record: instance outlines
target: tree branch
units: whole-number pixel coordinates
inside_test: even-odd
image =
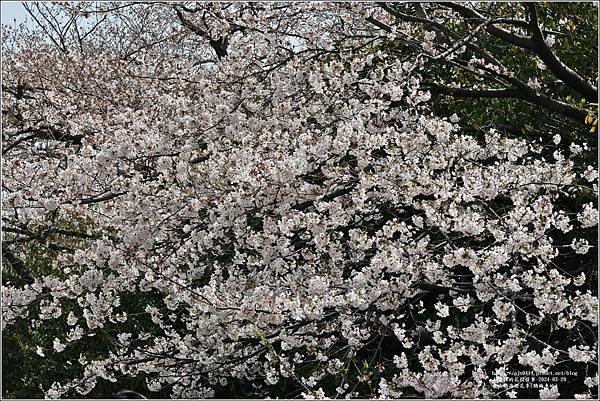
[[[535,44],[532,38],[515,34],[502,28],[497,27],[493,25],[489,25],[486,29],[487,32],[507,42],[519,47],[531,50],[535,50]],[[476,20],[485,21],[486,19],[482,14],[462,4],[449,2],[441,4],[452,9],[462,15]]]
[[[462,36],[448,28],[441,23],[428,19],[425,11],[421,3],[416,3],[417,16],[410,15],[402,13],[394,9],[384,2],[379,2],[378,5],[391,15],[402,21],[411,22],[418,22],[423,23],[425,27],[430,27],[435,31],[443,35],[446,43],[453,47],[452,44],[462,39]],[[477,52],[487,61],[498,66],[505,67],[497,59],[488,52],[474,44],[467,41],[463,44],[468,48]],[[460,49],[460,46],[455,47]]]
[[[431,93],[448,95],[456,97],[481,98],[520,98],[520,90],[512,88],[506,89],[478,89],[456,88],[435,84],[429,84],[429,89]]]
[[[370,16],[366,18],[366,21],[371,23],[381,29],[389,33],[393,32],[392,31],[391,27],[390,27],[386,24],[382,22],[377,20],[371,16]]]
[[[579,93],[589,102],[596,102],[598,97],[597,88],[589,83],[568,66],[561,62],[553,51],[545,42],[542,31],[538,23],[536,7],[534,3],[525,3],[525,6],[529,12],[529,20],[527,27],[532,33],[531,37],[522,36],[490,24],[486,29],[486,31],[504,41],[525,49],[533,51],[544,63],[553,74],[567,85]],[[469,18],[484,21],[485,17],[477,11],[462,4],[454,3],[442,3],[446,6]],[[500,18],[500,22],[508,22]]]
[[[543,94],[538,93],[533,90],[529,91],[522,88],[490,89],[480,89],[454,88],[436,84],[429,84],[429,89],[431,93],[443,94],[455,97],[478,98],[510,98],[522,100],[532,103],[582,123],[587,113],[569,104],[557,100]]]
[[[555,76],[563,81],[567,85],[579,93],[589,102],[596,102],[598,98],[598,93],[597,88],[589,83],[568,66],[561,62],[553,51],[546,43],[542,32],[538,22],[537,13],[535,3],[526,3],[525,6],[528,10],[529,14],[529,23],[528,27],[532,33],[532,40],[534,44],[533,49],[548,68]]]

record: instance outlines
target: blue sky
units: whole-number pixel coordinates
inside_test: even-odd
[[[1,12],[2,16],[1,21],[3,25],[6,24],[11,25],[15,23],[14,20],[16,20],[17,24],[26,20],[28,15],[21,2],[19,1],[1,1]]]

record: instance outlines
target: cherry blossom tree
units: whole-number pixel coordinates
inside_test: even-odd
[[[449,63],[467,40],[435,42],[436,33],[423,28],[422,21],[402,21],[393,5],[369,3],[231,3],[36,3],[28,7],[39,28],[4,29],[2,71],[3,172],[2,177],[3,266],[2,321],[3,338],[20,339],[46,379],[40,383],[47,398],[94,396],[137,382],[135,390],[154,397],[203,398],[218,396],[336,398],[353,397],[502,398],[520,395],[594,397],[596,393],[598,303],[594,253],[597,222],[597,170],[581,156],[595,144],[558,147],[562,137],[541,141],[507,135],[493,127],[475,135],[461,128],[461,115],[441,116],[431,111],[432,84],[422,85],[433,61]],[[576,384],[551,383],[535,391],[520,389],[510,378],[518,371],[555,372],[566,367],[577,372]],[[492,34],[499,31],[483,17],[475,17]],[[449,14],[428,14],[440,25]],[[59,379],[51,375],[58,365],[65,371]]]

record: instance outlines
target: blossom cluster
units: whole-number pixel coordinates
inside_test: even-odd
[[[533,369],[545,372],[567,362],[589,372],[583,394],[592,394],[597,347],[584,332],[597,331],[598,305],[588,268],[569,263],[597,250],[584,236],[597,229],[597,205],[590,200],[573,211],[567,205],[584,187],[597,194],[597,175],[576,165],[569,151],[557,150],[552,158],[541,158],[537,144],[523,138],[508,138],[491,128],[478,137],[462,131],[459,117],[436,118],[425,105],[430,95],[420,87],[419,60],[402,60],[381,50],[386,38],[363,18],[377,12],[372,4],[295,3],[279,9],[278,3],[221,7],[207,2],[206,13],[186,13],[187,20],[219,38],[230,33],[226,58],[216,58],[207,40],[179,25],[173,5],[132,6],[171,19],[174,32],[154,32],[158,44],[143,46],[127,59],[105,41],[117,34],[111,30],[94,31],[88,53],[64,53],[45,42],[9,52],[3,61],[3,86],[22,86],[25,95],[3,91],[3,219],[8,251],[26,261],[31,241],[46,254],[47,262],[28,281],[3,282],[2,311],[4,332],[21,320],[40,331],[47,325],[63,325],[64,334],[36,347],[38,355],[70,354],[79,374],[43,390],[52,398],[90,394],[99,380],[115,381],[122,376],[144,376],[148,392],[166,391],[175,398],[205,398],[220,394],[231,383],[251,383],[254,396],[278,396],[277,387],[290,382],[307,398],[370,396],[374,397],[481,398],[513,395],[500,385],[508,370]],[[111,344],[91,355],[80,350],[99,334]],[[556,387],[540,388],[540,396],[558,395]]]

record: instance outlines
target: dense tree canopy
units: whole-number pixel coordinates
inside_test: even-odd
[[[597,397],[597,285],[597,3],[352,3],[348,2],[192,3],[28,3],[26,5],[37,27],[3,28],[2,57],[2,281],[3,397],[105,397],[126,387],[151,397],[198,398],[216,397],[399,398]],[[527,387],[514,379],[528,370],[549,380]]]

